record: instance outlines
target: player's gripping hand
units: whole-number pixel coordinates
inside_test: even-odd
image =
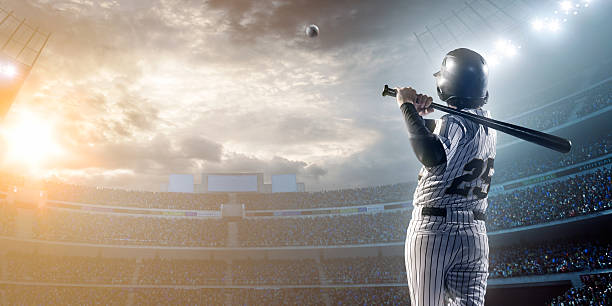
[[[431,105],[433,98],[423,94],[417,94],[415,90],[409,87],[402,88],[395,88],[397,92],[396,96],[398,107],[405,103],[410,103],[414,105],[418,113],[422,116],[430,113],[434,111],[433,107]]]

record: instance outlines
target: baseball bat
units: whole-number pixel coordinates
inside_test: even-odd
[[[431,106],[435,109],[448,113],[464,117],[477,123],[513,136],[545,147],[562,153],[568,153],[571,148],[571,141],[563,138],[542,132],[524,127],[489,118],[470,113],[455,109],[432,102]],[[385,85],[382,95],[395,97],[397,93],[396,90]]]

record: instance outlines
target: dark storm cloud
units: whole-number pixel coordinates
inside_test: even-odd
[[[303,174],[308,177],[317,180],[328,173],[328,171],[323,168],[322,167],[315,164],[311,165],[310,165],[305,168],[304,169]]]
[[[222,145],[201,137],[195,136],[191,136],[193,137],[186,138],[181,141],[181,150],[185,157],[207,161],[220,162],[221,160],[222,149]]]
[[[314,182],[327,173],[327,171],[317,164],[308,164],[307,162],[296,160],[292,160],[277,156],[267,160],[254,157],[242,154],[238,154],[232,153],[220,163],[207,163],[202,169],[203,172],[211,173],[222,172],[262,172],[267,176],[278,174],[298,174],[298,180]]]
[[[317,0],[281,1],[213,0],[206,2],[209,8],[218,9],[224,12],[228,22],[230,34],[232,39],[250,42],[260,37],[271,36],[292,41],[296,40],[296,31],[301,35],[307,25],[313,23],[317,24],[321,30],[321,34],[318,38],[321,42],[320,46],[326,48],[333,48],[340,47],[348,43],[361,43],[368,40],[386,38],[389,31],[397,31],[396,25],[409,28],[409,24],[419,22],[414,18],[409,18],[415,21],[407,20],[406,16],[415,17],[424,10],[422,4],[428,1],[363,1],[341,0],[337,1]],[[298,39],[303,42],[308,39]]]
[[[159,135],[154,138],[134,143],[121,143],[86,146],[80,150],[81,155],[57,162],[58,168],[64,168],[73,170],[91,168],[106,170],[121,169],[129,169],[138,174],[159,175],[166,175],[171,171],[171,173],[193,173],[198,170],[198,161],[220,162],[221,158],[222,146],[204,138],[192,138],[181,140],[177,143],[165,135]]]
[[[322,188],[326,186],[334,186],[338,188],[342,186],[362,187],[367,186],[387,184],[392,184],[400,182],[412,182],[416,181],[419,166],[414,157],[408,142],[407,137],[388,137],[380,140],[365,149],[346,158],[338,161],[332,161],[323,165],[327,169],[327,173],[321,182],[313,182],[311,183]],[[350,177],[350,181],[345,180]]]

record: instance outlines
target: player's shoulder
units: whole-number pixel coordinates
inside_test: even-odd
[[[460,124],[463,128],[467,130],[476,128],[478,130],[479,124],[465,117],[453,114],[447,114],[442,117],[448,117],[449,122],[453,122],[457,124]],[[482,117],[491,118],[491,114],[488,110],[480,108],[475,109],[462,109],[461,111],[474,114]]]
[[[447,135],[454,131],[458,131],[464,134],[467,132],[467,127],[466,123],[467,123],[463,117],[451,114],[444,114],[439,120],[439,129],[441,134]]]

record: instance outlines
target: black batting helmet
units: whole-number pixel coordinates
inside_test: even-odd
[[[481,55],[474,51],[466,48],[460,48],[451,51],[444,57],[440,71],[434,74],[436,81],[438,97],[444,101],[459,108],[466,108],[479,107],[486,103],[488,99],[487,82],[488,84],[488,66],[485,60]]]

